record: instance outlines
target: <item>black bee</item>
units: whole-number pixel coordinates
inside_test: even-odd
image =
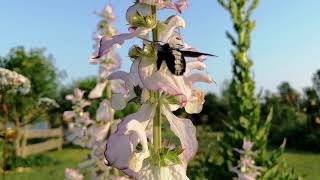
[[[164,61],[165,61],[168,68],[171,73],[175,75],[179,76],[183,75],[186,70],[186,62],[185,57],[192,57],[194,58],[202,56],[202,55],[207,56],[216,56],[214,55],[200,52],[188,51],[177,48],[171,47],[169,43],[166,43],[162,45],[160,43],[156,43],[158,52],[157,65],[157,69],[159,70],[163,62]]]

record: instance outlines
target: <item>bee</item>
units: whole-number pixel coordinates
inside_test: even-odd
[[[157,69],[159,70],[163,62],[166,62],[166,64],[170,72],[175,75],[180,76],[184,74],[186,70],[186,62],[185,57],[191,57],[196,58],[202,56],[216,56],[211,54],[199,52],[183,50],[179,48],[175,47],[174,47],[168,43],[164,43],[162,46],[158,41],[156,44],[157,52],[158,50],[157,56],[158,54],[157,61]]]

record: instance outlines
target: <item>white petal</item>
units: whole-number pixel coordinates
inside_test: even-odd
[[[185,28],[185,21],[181,18],[183,17],[178,16],[174,16],[170,18],[168,24],[166,24],[164,30],[163,29],[160,33],[159,31],[159,41],[164,42],[168,42],[169,39],[177,28]]]
[[[187,103],[185,107],[186,112],[190,114],[197,114],[201,112],[203,107],[204,102],[204,92],[201,90],[194,90],[193,89],[191,98],[189,98]]]
[[[207,74],[201,73],[203,74],[195,73],[197,74],[192,74],[188,76],[185,78],[186,80],[190,85],[191,87],[194,83],[198,82],[202,82],[210,84],[214,82],[213,81],[211,77]]]
[[[189,180],[189,179],[186,175],[186,169],[180,165],[176,165],[163,167],[160,167],[152,165],[149,163],[144,163],[144,167],[137,173],[136,179],[143,180]]]
[[[107,84],[107,81],[105,81],[97,83],[94,89],[90,92],[89,97],[90,99],[94,99],[102,97],[103,93],[104,90]]]
[[[111,104],[112,108],[116,110],[121,110],[125,108],[128,101],[127,100],[124,96],[123,94],[114,94],[112,95]]]
[[[190,71],[195,70],[202,70],[206,69],[206,65],[202,62],[197,60],[192,60],[194,61],[188,61],[186,64],[186,73],[184,74],[189,74]]]
[[[106,54],[110,51],[110,49],[116,45],[122,45],[126,40],[142,35],[149,33],[152,30],[149,28],[137,28],[134,32],[130,33],[125,33],[113,36],[114,37],[103,36],[100,41],[100,45],[98,54],[91,58],[95,59],[99,58]]]
[[[196,153],[198,148],[198,143],[196,137],[196,129],[192,123],[192,121],[188,119],[184,119],[176,117],[166,106],[162,105],[161,107],[161,111],[163,114],[167,119],[169,121],[171,130],[173,131],[176,136],[180,139],[181,145],[184,150],[180,157],[186,169],[187,164],[193,157]]]
[[[106,100],[105,100],[101,102],[98,109],[97,108],[96,116],[96,120],[98,121],[102,121],[107,122],[112,120],[113,112],[108,101]]]

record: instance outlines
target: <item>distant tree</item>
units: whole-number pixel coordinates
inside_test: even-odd
[[[311,132],[319,128],[320,128],[320,100],[318,97],[316,90],[313,88],[305,88],[304,91],[305,95],[304,108],[306,115],[307,113],[308,121],[308,128],[310,132]]]
[[[45,116],[45,111],[46,109],[38,107],[37,103],[40,97],[44,97],[55,98],[58,96],[59,86],[59,81],[62,74],[58,71],[53,62],[53,57],[50,55],[45,55],[45,49],[33,49],[26,51],[24,47],[17,47],[11,49],[7,56],[0,57],[0,66],[7,69],[12,70],[19,73],[23,75],[29,79],[31,83],[31,89],[29,94],[23,97],[15,96],[11,98],[11,113],[10,117],[12,117],[10,120],[15,122],[16,125],[23,123],[28,123],[37,120],[44,120]]]
[[[53,58],[51,55],[45,56],[45,49],[31,49],[30,51],[26,51],[24,47],[18,47],[10,50],[8,55],[0,58],[0,66],[5,68],[19,73],[27,77],[31,82],[31,93],[33,97],[37,98],[42,97],[46,97],[53,98],[57,97],[59,88],[59,81],[62,74],[63,73],[59,73],[53,62]]]
[[[315,90],[316,91],[319,98],[320,98],[320,70],[319,70],[315,73],[314,73],[312,78],[313,86]]]
[[[282,100],[286,103],[299,106],[297,105],[300,103],[298,102],[300,94],[299,96],[299,94],[290,84],[289,82],[282,82],[278,87],[279,94],[281,95]]]

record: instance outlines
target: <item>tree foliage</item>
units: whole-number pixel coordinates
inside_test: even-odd
[[[0,57],[0,66],[7,69],[12,70],[19,73],[23,75],[29,79],[31,83],[31,88],[30,93],[24,96],[14,96],[10,97],[9,102],[11,116],[10,120],[15,122],[17,126],[20,122],[27,123],[37,120],[42,120],[50,118],[46,113],[46,109],[39,107],[37,103],[40,97],[44,97],[55,98],[58,96],[60,74],[57,69],[54,65],[52,56],[45,55],[45,49],[32,49],[28,51],[23,47],[17,47],[11,49],[9,53],[5,57]]]

